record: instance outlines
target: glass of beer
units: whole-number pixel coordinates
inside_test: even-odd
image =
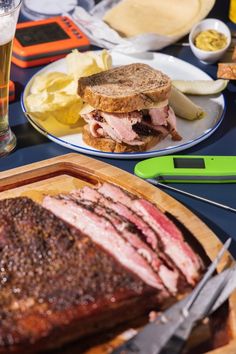
[[[16,145],[16,138],[9,126],[8,107],[9,103],[8,98],[9,90],[10,70],[12,49],[12,45],[21,4],[22,0],[0,0],[0,156],[3,156],[11,151]]]

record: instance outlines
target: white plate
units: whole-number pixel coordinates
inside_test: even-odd
[[[223,95],[205,96],[192,96],[191,99],[202,107],[207,113],[207,117],[199,120],[192,121],[188,121],[177,117],[177,130],[183,139],[180,141],[172,141],[169,136],[159,143],[154,147],[146,152],[124,153],[113,153],[103,152],[90,147],[83,142],[81,133],[73,133],[73,128],[69,135],[56,136],[47,131],[41,126],[39,121],[28,115],[25,108],[25,99],[29,92],[32,81],[35,75],[28,83],[22,96],[22,108],[29,122],[41,133],[45,135],[51,140],[61,145],[74,150],[91,155],[113,158],[124,159],[135,158],[145,158],[175,153],[191,147],[201,142],[211,135],[219,126],[223,119],[225,111],[225,103]],[[143,56],[137,57],[124,55],[119,53],[113,53],[112,57],[114,66],[123,65],[138,62],[149,64],[151,66],[162,71],[175,80],[212,80],[206,73],[194,66],[184,61],[171,56],[159,53],[148,53]],[[36,75],[55,71],[66,72],[66,66],[65,59],[62,59],[50,64],[39,71]]]

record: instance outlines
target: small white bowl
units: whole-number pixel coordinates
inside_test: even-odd
[[[231,42],[231,34],[229,28],[221,21],[217,19],[212,18],[212,19],[208,18],[204,20],[203,20],[195,25],[192,29],[189,35],[189,43],[192,51],[197,58],[202,62],[208,64],[217,62],[224,54],[227,50]],[[194,43],[194,41],[197,35],[201,32],[205,30],[211,30],[209,29],[213,29],[224,34],[227,38],[227,43],[225,47],[219,50],[215,51],[208,51],[202,50],[196,47]]]

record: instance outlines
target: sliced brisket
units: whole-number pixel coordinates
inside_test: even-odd
[[[184,240],[182,234],[172,221],[163,214],[158,208],[148,201],[142,198],[138,198],[131,194],[112,184],[104,183],[98,189],[99,192],[107,198],[109,198],[115,202],[119,202],[128,207],[148,224],[155,232],[166,254],[180,270],[189,284],[194,285],[199,278],[200,272],[202,265],[200,260],[190,247]]]
[[[122,216],[135,225],[142,234],[144,238],[146,238],[147,243],[151,245],[155,251],[158,247],[158,240],[154,231],[150,228],[148,224],[141,219],[138,215],[125,205],[118,201],[113,203],[112,199],[105,198],[104,196],[95,189],[87,186],[81,188],[83,189],[72,191],[71,195],[82,199],[91,200],[98,203],[108,207],[113,210],[118,214]]]
[[[69,205],[64,200],[49,198],[47,202],[55,202],[58,208],[56,212],[68,220],[68,214],[80,226],[79,218],[90,227],[74,228],[28,198],[19,197],[0,201],[0,353],[35,351],[56,347],[67,341],[113,326],[120,322],[136,317],[164,301],[167,293],[161,290],[157,292],[155,288],[162,289],[162,284],[159,284],[156,275],[146,269],[142,257],[131,248],[122,238],[117,236],[110,222],[99,221],[99,217],[84,207],[77,204]],[[132,272],[127,269],[136,266],[138,271],[146,277],[148,282],[143,281]],[[105,245],[110,242],[112,248],[117,250],[115,255],[116,259],[104,250],[111,249]],[[94,233],[94,237],[87,237],[82,230]],[[147,282],[152,284],[154,287],[147,286]],[[103,242],[98,241],[99,237]],[[102,248],[97,245],[102,244]]]
[[[83,202],[93,203],[95,210],[98,214],[109,218],[109,219],[126,240],[130,242],[140,255],[147,259],[147,260],[154,270],[154,271],[158,273],[165,287],[172,293],[176,293],[179,274],[172,266],[172,269],[165,256],[160,250],[157,252],[157,239],[155,234],[150,227],[128,208],[119,202],[115,203],[102,196],[98,191],[90,187],[86,186],[80,190],[73,191],[69,196],[78,201]],[[155,246],[150,248],[150,244]]]
[[[176,129],[176,117],[174,112],[170,106],[166,105],[165,107],[153,108],[141,111],[134,111],[126,113],[111,113],[95,110],[81,115],[88,124],[90,132],[94,137],[108,137],[120,143],[125,143],[129,145],[143,145],[143,136],[159,136],[160,138],[164,138],[170,134],[173,140],[182,140]]]
[[[122,265],[136,274],[144,281],[151,286],[158,289],[163,290],[164,286],[157,275],[147,263],[147,261],[139,254],[136,251],[129,242],[125,240],[122,236],[116,229],[108,218],[102,216],[93,211],[94,209],[83,203],[78,201],[74,201],[64,196],[55,197],[45,196],[43,203],[44,207],[51,211],[56,215],[75,227],[82,232],[88,235],[92,240],[94,242],[103,248],[119,261]]]

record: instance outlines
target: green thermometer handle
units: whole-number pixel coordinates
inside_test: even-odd
[[[188,182],[189,183],[236,183],[236,156],[194,156],[178,155],[174,156],[168,155],[170,156],[165,156],[152,158],[142,161],[136,164],[134,172],[138,176],[145,179],[154,178],[161,182],[168,183]]]

